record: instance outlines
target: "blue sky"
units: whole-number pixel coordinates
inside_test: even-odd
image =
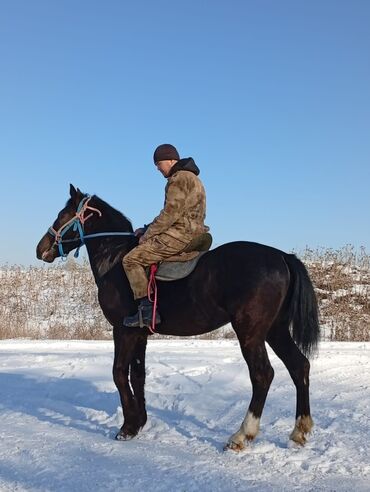
[[[35,246],[66,201],[70,182],[91,194],[97,194],[129,217],[136,228],[151,220],[162,208],[165,182],[152,163],[152,152],[159,143],[173,143],[183,157],[192,156],[200,168],[208,199],[207,221],[216,244],[241,239],[265,243],[287,251],[319,246],[337,248],[349,243],[370,250],[370,3],[366,0],[341,1],[257,0],[118,1],[72,0],[1,0],[0,5],[0,158],[1,174],[0,219],[1,230],[0,263],[35,264]]]

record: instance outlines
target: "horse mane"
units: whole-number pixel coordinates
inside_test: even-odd
[[[97,208],[102,212],[103,216],[109,216],[111,223],[113,227],[123,231],[133,232],[132,222],[122,213],[97,196],[98,195],[93,195],[92,198]]]
[[[124,236],[115,236],[109,237],[109,233],[108,236],[100,241],[100,247],[94,252],[94,265],[91,266],[97,283],[99,283],[100,279],[117,265],[121,262],[123,255],[127,252],[127,248],[131,249],[137,242],[137,238]],[[102,221],[99,220],[99,228],[103,228],[103,232],[133,232],[133,228],[130,220],[117,210],[96,195],[91,195],[91,206],[98,209],[102,214]],[[66,206],[72,205],[73,201],[69,199]]]
[[[117,230],[122,231],[133,232],[132,222],[122,213],[97,196],[98,195],[92,195],[91,198],[94,202],[94,204],[102,213],[103,217],[109,217],[111,223],[111,227]],[[65,207],[73,207],[73,199],[69,198],[66,203]]]

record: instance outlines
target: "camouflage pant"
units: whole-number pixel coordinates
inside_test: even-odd
[[[134,295],[135,299],[141,298],[147,296],[148,280],[145,268],[153,264],[158,263],[177,254],[182,251],[187,244],[179,240],[166,237],[165,242],[160,235],[151,238],[136,247],[124,256],[122,261],[125,272],[127,276]]]

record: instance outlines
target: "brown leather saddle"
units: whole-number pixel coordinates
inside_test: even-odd
[[[200,258],[210,249],[212,242],[212,237],[210,233],[206,232],[194,238],[187,246],[184,250],[184,253],[197,253],[194,257],[186,261],[171,261],[171,259],[162,262],[158,264],[158,269],[155,275],[155,279],[163,281],[171,281],[184,278],[190,274],[195,268]]]

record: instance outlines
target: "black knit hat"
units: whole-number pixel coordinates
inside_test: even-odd
[[[169,144],[162,144],[157,147],[154,153],[153,158],[155,163],[164,160],[180,160],[180,158],[179,154],[177,150],[173,145]]]

